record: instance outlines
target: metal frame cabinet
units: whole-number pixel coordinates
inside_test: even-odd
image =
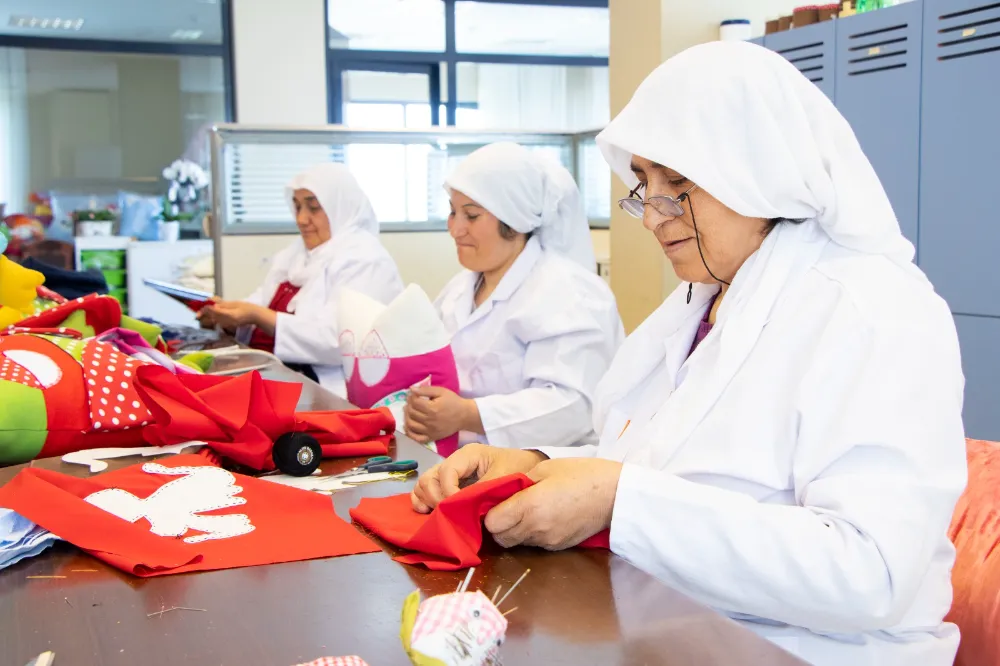
[[[835,100],[836,57],[835,59],[837,20],[822,22],[764,36],[764,46],[780,54],[792,63],[801,72],[818,86],[831,100]]]
[[[921,265],[955,314],[1000,316],[1000,271],[996,270],[1000,247],[1000,101],[1000,5],[984,0],[926,0],[924,4],[924,41],[922,105],[920,201]],[[994,381],[1000,395],[1000,373]],[[988,353],[1000,354],[995,346]]]
[[[922,15],[921,3],[911,2],[902,5],[838,20],[836,39],[836,105],[851,125],[862,148],[874,167],[892,204],[904,235],[914,244],[918,245]]]
[[[997,398],[1000,393],[1000,356],[997,346],[1000,341],[1000,318],[954,315],[961,349],[965,382],[963,418],[966,435],[971,438],[995,440],[1000,439],[1000,411]]]

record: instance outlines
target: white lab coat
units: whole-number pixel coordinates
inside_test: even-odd
[[[607,369],[624,336],[613,294],[601,278],[558,254],[544,251],[536,238],[531,238],[492,294],[478,309],[474,306],[474,293],[479,274],[464,270],[447,285],[435,302],[452,342],[463,397],[476,399],[486,436],[464,432],[459,435],[462,444],[480,440],[498,447],[527,448],[542,446],[566,446],[596,442],[591,415],[595,387]]]
[[[728,614],[811,663],[821,666],[951,666],[959,641],[958,628],[942,622],[951,604],[950,570],[955,552],[945,533],[967,475],[961,413],[963,384],[955,327],[944,302],[884,256],[856,253],[817,233],[795,253],[802,260],[780,281],[761,275],[757,289],[778,289],[768,310],[740,309],[737,281],[720,308],[716,325],[690,358],[686,358],[699,323],[716,288],[697,284],[691,305],[685,304],[687,285],[672,294],[624,346],[611,368],[638,358],[661,359],[633,390],[608,401],[603,381],[597,396],[600,445],[578,449],[543,448],[549,457],[592,456],[623,461],[611,526],[611,548],[616,554],[702,602]]]
[[[328,242],[337,244],[336,251],[325,255],[327,265],[303,284],[294,302],[294,314],[278,313],[276,321],[274,354],[281,360],[290,363],[311,365],[324,388],[346,398],[346,385],[341,363],[337,317],[337,304],[339,288],[347,287],[387,304],[403,291],[403,286],[396,264],[375,235],[360,230],[336,236]],[[293,244],[276,254],[262,284],[246,301],[267,307],[280,284],[286,280],[291,262],[301,261],[301,240],[296,240]]]

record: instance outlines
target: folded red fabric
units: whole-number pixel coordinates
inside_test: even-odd
[[[216,468],[201,455],[179,455],[87,478],[77,478],[37,468],[26,468],[0,490],[0,506],[14,511],[114,567],[144,577],[203,570],[214,570],[373,552],[379,549],[374,543],[336,515],[329,497]]]
[[[257,470],[268,471],[275,468],[272,456],[273,441],[287,432],[303,432],[312,435],[320,443],[324,457],[348,457],[386,454],[395,428],[395,421],[388,409],[314,412],[295,412],[303,385],[263,379],[257,371],[238,376],[217,376],[190,374],[175,375],[161,366],[142,366],[136,373],[135,386],[156,422],[144,428],[144,439],[152,445],[163,446],[201,440],[224,457]]]
[[[413,511],[409,493],[382,498],[364,498],[350,513],[352,519],[389,543],[416,552],[394,558],[403,564],[424,564],[428,569],[445,571],[458,570],[479,565],[481,560],[478,554],[483,542],[483,519],[492,508],[534,483],[524,474],[516,474],[489,481],[476,483],[445,499],[429,514],[421,514]],[[609,532],[604,530],[578,545],[582,548],[609,548]]]

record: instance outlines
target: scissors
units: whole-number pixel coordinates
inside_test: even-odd
[[[390,456],[377,456],[368,459],[365,463],[340,474],[334,475],[328,478],[334,479],[343,478],[362,474],[384,472],[406,472],[418,469],[418,462],[414,460],[409,460],[393,461]]]

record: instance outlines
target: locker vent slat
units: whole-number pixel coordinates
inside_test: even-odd
[[[825,70],[824,60],[829,50],[824,40],[782,49],[776,49],[776,52],[783,56],[811,81],[818,84],[824,80]]]
[[[903,23],[848,35],[848,50],[852,56],[847,62],[847,75],[852,76],[869,75],[908,67],[907,57],[910,47],[907,32],[910,28],[909,24]]]
[[[965,10],[941,15],[937,17],[936,31],[938,38],[936,46],[938,61],[947,61],[990,53],[1000,50],[1000,3],[990,3]]]

